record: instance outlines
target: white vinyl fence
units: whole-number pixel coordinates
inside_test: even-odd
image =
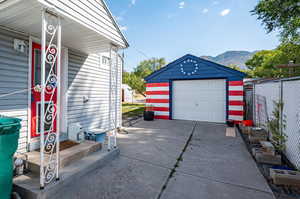
[[[268,120],[272,118],[272,113],[274,109],[274,101],[278,102],[281,98],[284,104],[283,114],[286,118],[286,123],[287,127],[284,131],[287,136],[288,136],[287,140],[285,153],[289,160],[300,170],[300,78],[294,78],[292,79],[286,79],[278,80],[270,82],[254,84],[253,87],[253,95],[254,99],[253,110],[253,114],[254,121],[257,126],[265,127]]]

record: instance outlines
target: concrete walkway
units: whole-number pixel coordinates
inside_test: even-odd
[[[170,121],[158,120],[160,121],[148,122],[143,121],[138,123],[133,127],[127,129],[129,135],[119,135],[119,145],[121,152],[120,157],[103,168],[98,170],[82,179],[82,181],[73,183],[70,188],[64,191],[64,198],[72,198],[133,199],[178,199],[250,199],[254,198],[259,199],[272,199],[273,195],[265,180],[259,172],[253,160],[247,151],[240,136],[234,137],[225,137],[225,125],[209,123],[185,121]]]

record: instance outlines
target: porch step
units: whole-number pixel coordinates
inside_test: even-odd
[[[79,160],[88,155],[94,152],[101,150],[102,146],[102,144],[97,142],[91,141],[86,141],[74,146],[61,151],[60,152],[60,168],[63,168],[69,165],[73,162]],[[30,171],[36,174],[40,174],[40,152],[36,151],[34,151],[28,153],[28,166]],[[48,161],[50,155],[46,154],[45,155],[45,161]]]
[[[118,148],[108,151],[105,149],[93,153],[65,167],[60,170],[60,181],[55,181],[48,185],[42,190],[40,189],[39,180],[39,175],[37,174],[31,173],[14,178],[14,191],[20,194],[21,198],[32,199],[43,199],[64,198],[63,194],[63,190],[69,189],[74,181],[78,181],[85,177],[88,173],[93,172],[97,169],[100,169],[106,165],[119,156],[120,152]]]

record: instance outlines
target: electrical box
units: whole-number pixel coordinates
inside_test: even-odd
[[[21,53],[25,53],[26,49],[26,44],[24,40],[14,39],[14,50],[16,50],[16,51]]]
[[[74,141],[79,143],[83,141],[84,141],[84,132],[82,126],[78,123],[74,123],[76,124],[71,124],[68,129],[68,136],[69,140]]]

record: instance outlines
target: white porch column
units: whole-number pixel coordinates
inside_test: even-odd
[[[41,65],[41,95],[40,120],[40,188],[43,189],[47,184],[51,183],[54,178],[59,179],[59,147],[60,125],[60,104],[61,88],[60,84],[61,80],[60,76],[61,74],[61,18],[55,14],[43,9],[42,14],[42,31],[41,52],[42,56]]]
[[[42,37],[41,44],[41,92],[41,108],[39,118],[40,116],[40,188],[43,189],[44,189],[45,184],[44,179],[44,136],[45,131],[44,128],[45,102],[45,62],[46,56],[45,52],[46,44],[46,29],[47,23],[45,18],[46,18],[45,14],[45,10],[43,8],[42,15],[42,32],[41,39]]]
[[[118,93],[119,79],[119,67],[118,60],[119,62],[118,55],[118,48],[115,46],[111,44],[110,51],[110,76],[109,97],[109,119],[110,125],[109,123],[108,141],[108,150],[112,150],[112,147],[116,148],[117,146],[117,137],[118,117],[118,106],[120,102],[118,100],[120,93],[119,91]]]

